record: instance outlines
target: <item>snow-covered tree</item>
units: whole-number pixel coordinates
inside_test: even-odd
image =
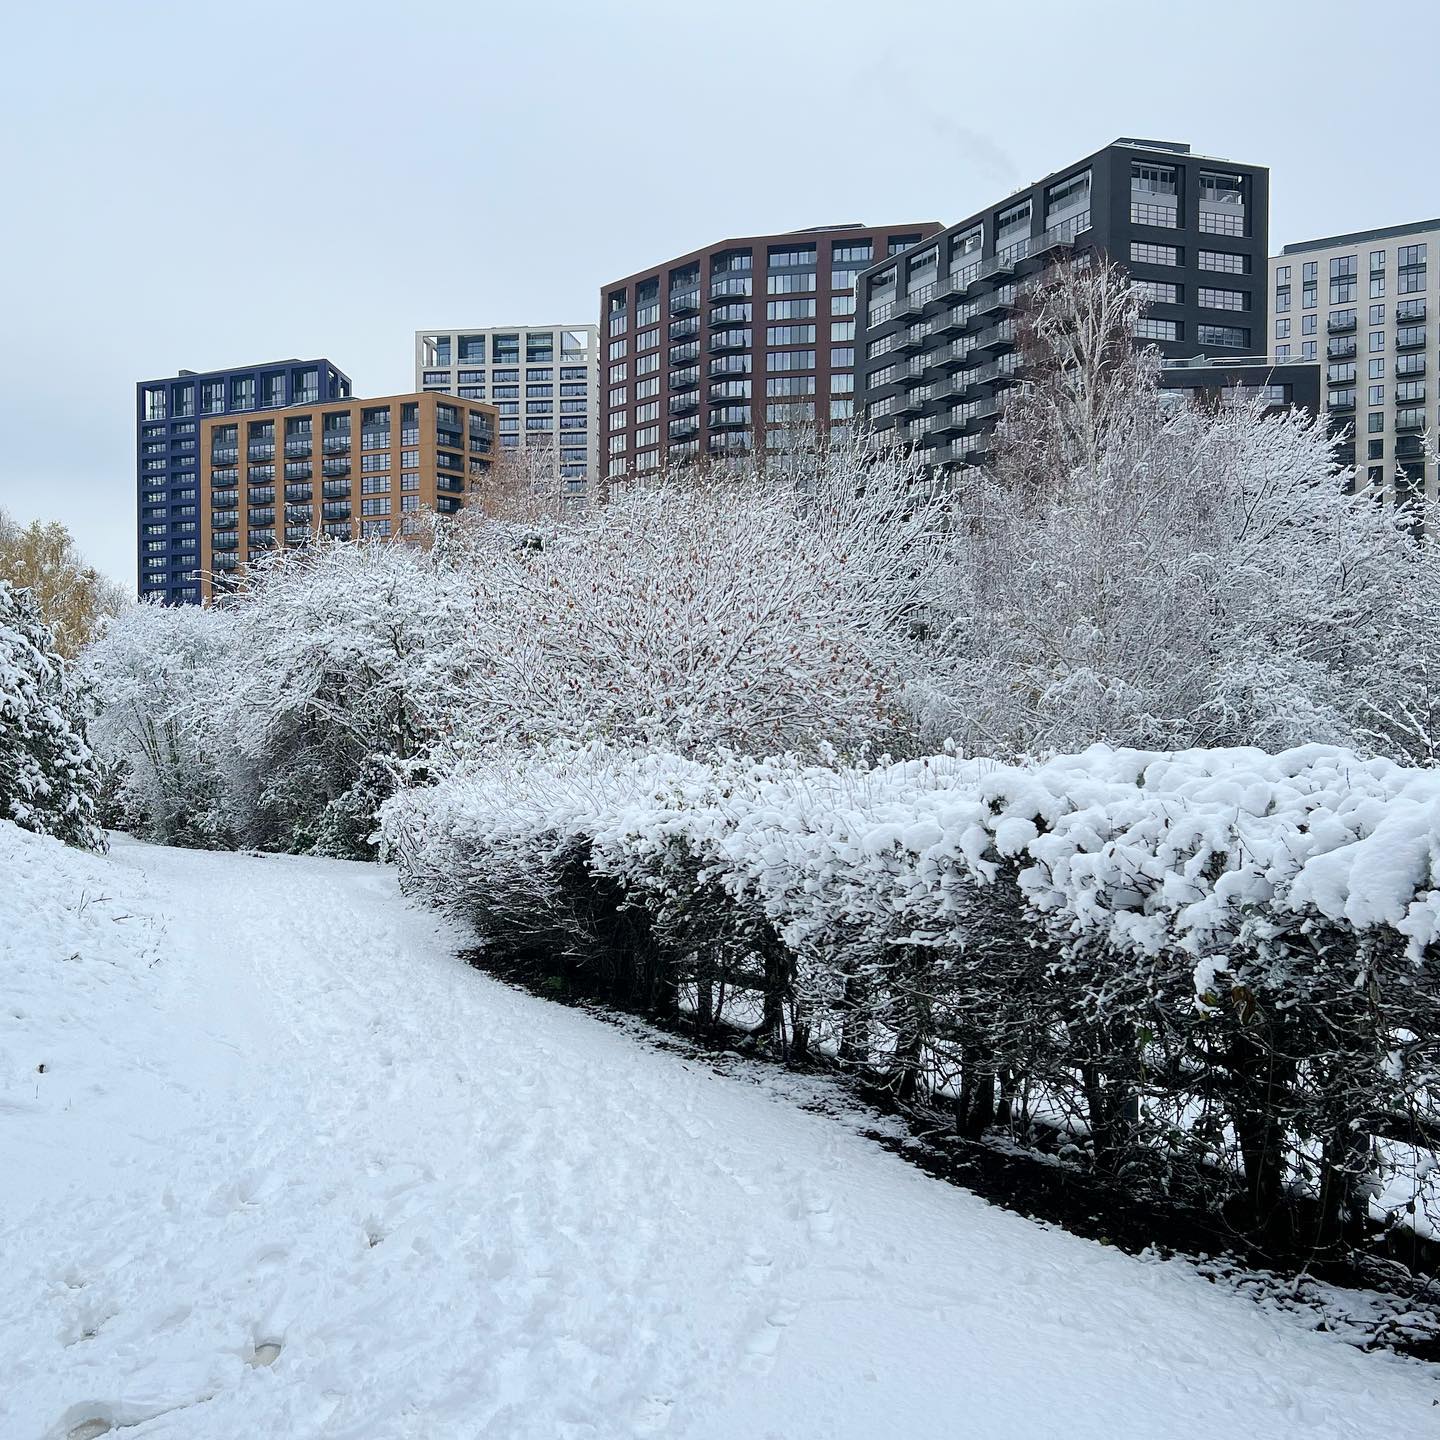
[[[143,604],[130,607],[107,624],[81,657],[81,667],[99,707],[91,729],[99,758],[108,769],[121,824],[158,843],[224,848],[251,839],[254,781],[234,746],[232,696],[246,659],[236,650],[232,615],[227,609]]]
[[[1413,756],[1424,703],[1413,666],[1396,666],[1396,646],[1428,587],[1424,550],[1404,518],[1352,494],[1352,475],[1335,466],[1322,420],[1296,412],[1267,414],[1261,403],[1184,404],[1159,389],[1154,360],[1136,356],[1124,333],[1138,311],[1127,281],[1116,270],[1067,270],[1037,291],[1026,331],[1031,340],[1032,378],[1007,401],[994,467],[962,480],[932,673],[916,700],[928,730],[989,754],[1080,747],[1096,739],[1134,745],[1372,743]]]
[[[103,835],[96,823],[96,801],[101,779],[86,736],[86,697],[62,656],[29,591],[15,589],[7,580],[0,580],[0,817],[33,831],[85,848],[103,848]]]
[[[231,611],[237,665],[229,698],[236,747],[261,776],[260,823],[265,842],[285,849],[367,856],[375,809],[404,772],[427,753],[443,720],[437,698],[459,688],[441,672],[469,618],[458,606],[453,573],[436,551],[395,543],[331,544],[287,553],[260,569]]]
[[[875,460],[857,443],[826,448],[804,475],[689,474],[618,488],[608,503],[559,522],[524,530],[479,514],[461,521],[451,553],[470,592],[465,623],[451,637],[461,654],[448,668],[464,684],[452,701],[467,742],[604,736],[666,743],[687,751],[727,746],[759,753],[776,749],[901,743],[909,728],[900,700],[916,656],[912,632],[928,601],[942,550],[934,509],[915,497],[916,466],[901,455]]]

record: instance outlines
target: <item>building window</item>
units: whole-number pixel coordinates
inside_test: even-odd
[[[1178,321],[1164,320],[1151,317],[1142,317],[1136,323],[1135,332],[1136,338],[1165,341],[1176,341],[1180,338]]]
[[[1136,162],[1131,163],[1131,223],[1175,229],[1178,224],[1178,196],[1175,167]]]
[[[1199,287],[1197,291],[1197,303],[1204,308],[1242,311],[1248,308],[1249,292],[1207,287]]]
[[[768,301],[766,308],[766,319],[772,321],[813,319],[816,314],[816,302],[814,298]],[[741,318],[749,320],[748,314]]]
[[[812,325],[796,325],[794,326],[770,326],[767,330],[767,344],[771,346],[782,346],[800,344],[814,344],[816,337],[816,327]]]
[[[1200,249],[1198,253],[1198,264],[1201,269],[1225,273],[1241,275],[1246,274],[1249,268],[1246,255],[1228,252]]]
[[[781,372],[789,370],[813,370],[815,366],[815,351],[813,350],[773,351],[767,355],[766,369],[770,372]]]
[[[1233,173],[1201,171],[1198,182],[1198,195],[1199,203],[1198,228],[1204,233],[1239,237],[1245,235],[1245,211],[1242,176]]]
[[[1286,318],[1277,318],[1275,322],[1275,339],[1289,339],[1291,332],[1291,324],[1290,320],[1287,316]]]
[[[1250,331],[1242,327],[1208,325],[1202,324],[1197,326],[1196,343],[1202,346],[1247,347],[1250,342]]]
[[[1131,241],[1130,246],[1130,258],[1132,262],[1170,266],[1176,266],[1180,263],[1178,247],[1174,246]]]
[[[1137,280],[1132,282],[1134,290],[1139,293],[1146,304],[1166,303],[1171,304],[1180,303],[1180,287],[1175,283],[1144,280]]]

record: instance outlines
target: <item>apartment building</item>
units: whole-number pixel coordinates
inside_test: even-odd
[[[598,406],[598,330],[594,324],[487,327],[415,333],[415,384],[418,391],[443,392],[465,399],[488,401],[499,411],[499,452],[524,454],[530,474],[552,476],[560,493],[583,503],[596,476],[599,439]]]
[[[855,277],[877,260],[896,257],[939,231],[938,221],[879,227],[849,224],[722,240],[612,282],[601,288],[601,381],[605,395],[602,457],[607,480],[705,457],[730,457],[780,443],[795,425],[849,424],[854,411]]]
[[[1425,435],[1436,427],[1437,412],[1427,388],[1429,364],[1440,364],[1436,327],[1430,324],[1440,306],[1440,260],[1431,268],[1432,252],[1440,248],[1440,219],[1355,232],[1286,245],[1268,264],[1275,354],[1324,363],[1327,414],[1344,438],[1341,456],[1357,467],[1359,485],[1401,502],[1436,498],[1436,466],[1425,454]]]
[[[205,551],[201,543],[201,448],[199,428],[206,417],[280,408],[348,397],[352,389],[350,379],[327,359],[301,360],[292,358],[261,365],[203,372],[183,370],[173,377],[139,382],[136,401],[138,552],[138,590],[141,597],[170,604],[200,602]]]
[[[1006,388],[1014,383],[1021,365],[1015,316],[1026,281],[1063,257],[1090,252],[1126,267],[1148,302],[1136,336],[1172,360],[1203,355],[1218,362],[1211,384],[1219,385],[1226,363],[1264,349],[1267,335],[1268,172],[1265,168],[1193,154],[1184,143],[1123,138],[968,216],[893,260],[875,264],[858,277],[856,388],[869,427],[918,446],[931,464],[972,463],[984,458]]]
[[[218,415],[200,421],[200,552],[207,562],[199,583],[203,599],[234,585],[246,565],[278,549],[306,545],[323,536],[334,539],[417,536],[423,531],[425,510],[448,516],[462,507],[468,489],[487,473],[495,457],[498,416],[494,405],[430,393],[413,394],[276,408],[242,416]]]

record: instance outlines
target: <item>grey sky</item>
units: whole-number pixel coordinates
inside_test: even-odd
[[[49,0],[15,7],[6,19],[0,99],[0,505],[17,517],[65,520],[93,561],[129,586],[134,580],[133,384],[140,378],[295,356],[328,355],[369,395],[412,388],[412,331],[425,326],[593,320],[602,282],[723,236],[845,221],[952,220],[1120,135],[1186,140],[1201,151],[1271,166],[1273,244],[1440,214],[1440,168],[1428,65],[1440,36],[1440,10],[1274,0],[1209,0],[1204,6],[1070,0],[786,3],[465,3],[96,3]]]

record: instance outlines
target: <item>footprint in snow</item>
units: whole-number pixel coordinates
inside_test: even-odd
[[[783,1332],[791,1324],[798,1313],[798,1306],[790,1302],[781,1302],[767,1315],[764,1327],[754,1333],[746,1344],[745,1366],[755,1373],[766,1373],[774,1366]]]
[[[259,1368],[271,1366],[281,1353],[282,1347],[279,1342],[269,1340],[256,1343],[247,1363],[254,1368]]]

